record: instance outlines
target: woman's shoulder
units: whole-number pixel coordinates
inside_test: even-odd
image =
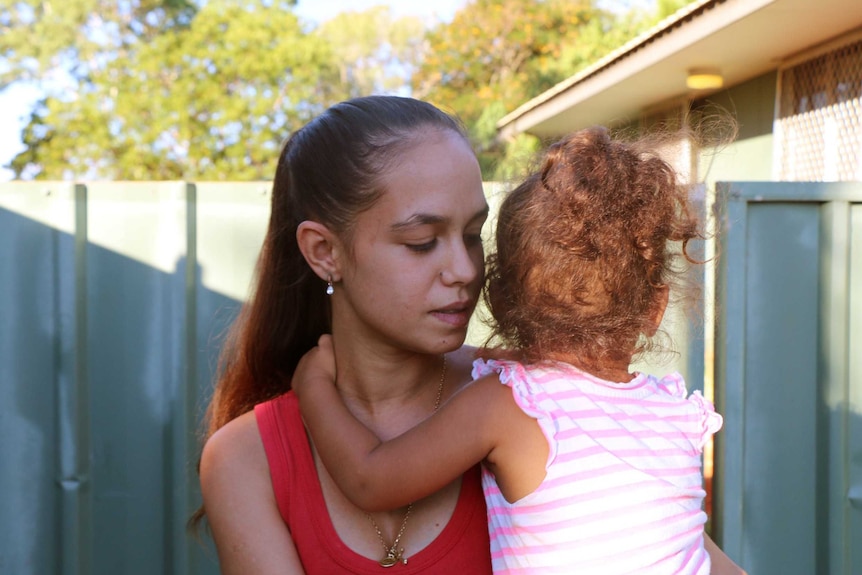
[[[210,436],[204,444],[200,464],[201,486],[205,493],[208,487],[217,488],[229,487],[233,481],[242,482],[260,476],[266,477],[268,473],[266,455],[253,410],[249,411],[226,424]]]
[[[281,516],[276,502],[264,447],[253,411],[249,411],[223,426],[206,441],[201,458],[200,479],[204,508],[217,547],[222,573],[302,573],[302,569],[289,531]]]

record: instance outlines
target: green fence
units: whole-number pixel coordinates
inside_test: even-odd
[[[204,575],[219,570],[211,544],[197,542],[185,532],[185,521],[200,501],[194,467],[198,452],[197,425],[210,390],[222,336],[245,297],[268,217],[270,183],[102,183],[15,182],[0,184],[0,549],[0,574],[147,574]],[[862,184],[788,184],[719,184],[725,222],[716,301],[716,395],[726,422],[716,444],[715,533],[723,547],[752,574],[862,575],[862,324]],[[669,330],[684,344],[676,365],[657,368],[683,370],[692,388],[703,386],[703,330],[680,322]],[[494,207],[500,187],[485,188]],[[472,341],[482,340],[474,325]]]
[[[205,574],[219,571],[212,548],[187,536],[184,522],[200,502],[194,468],[198,453],[197,426],[210,387],[220,340],[246,292],[268,216],[268,184],[102,183],[13,183],[0,185],[0,440],[2,444],[0,480],[0,574]]]
[[[724,226],[717,306],[716,393],[726,426],[717,439],[716,525],[723,548],[753,575],[862,574],[862,183],[766,183],[718,184]]]

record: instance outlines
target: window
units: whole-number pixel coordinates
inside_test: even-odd
[[[780,99],[775,127],[776,147],[776,179],[784,181],[839,181],[862,180],[862,39],[786,69],[780,73]]]

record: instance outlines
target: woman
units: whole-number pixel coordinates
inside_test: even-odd
[[[396,563],[401,573],[491,573],[485,507],[475,469],[430,497],[394,511],[369,515],[352,505],[339,492],[306,440],[289,385],[297,361],[323,333],[331,331],[337,356],[338,388],[353,413],[381,437],[390,438],[417,424],[470,379],[471,352],[461,347],[482,283],[483,255],[480,234],[487,212],[478,164],[458,123],[435,107],[413,99],[381,96],[352,100],[332,107],[289,139],[281,154],[274,183],[271,218],[258,266],[255,292],[238,322],[225,353],[224,370],[209,411],[211,435],[205,445],[200,468],[204,506],[217,546],[223,573],[373,573]]]

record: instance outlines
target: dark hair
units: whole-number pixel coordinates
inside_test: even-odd
[[[332,106],[289,138],[281,151],[274,180],[269,224],[257,265],[253,293],[233,326],[220,358],[220,376],[207,413],[209,434],[259,403],[289,390],[292,374],[301,356],[315,345],[320,335],[330,331],[330,310],[323,281],[315,275],[301,254],[296,239],[297,225],[306,220],[318,221],[343,237],[348,237],[356,215],[371,206],[382,194],[380,179],[390,165],[428,130],[450,130],[467,139],[458,121],[430,104],[411,98],[391,96],[370,96],[349,100]]]
[[[673,168],[648,148],[647,141],[628,143],[612,139],[606,129],[596,127],[573,133],[549,147],[540,167],[506,197],[499,210],[495,254],[489,257],[486,299],[490,310],[492,333],[506,344],[519,350],[527,361],[537,361],[561,353],[579,358],[583,369],[593,369],[609,359],[629,358],[648,347],[641,335],[648,332],[664,290],[676,279],[674,242],[682,242],[682,253],[689,262],[686,243],[699,236],[698,222],[690,207],[687,187],[681,186]]]

